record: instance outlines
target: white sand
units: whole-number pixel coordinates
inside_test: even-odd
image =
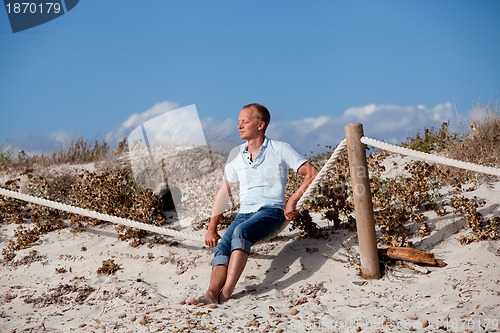
[[[230,332],[354,332],[358,330],[365,332],[396,332],[413,330],[431,332],[500,331],[500,241],[476,242],[469,245],[459,245],[458,236],[471,232],[463,229],[464,221],[456,215],[438,217],[429,213],[429,224],[433,231],[429,237],[413,239],[417,248],[431,251],[448,265],[443,268],[428,267],[429,273],[423,274],[402,266],[390,266],[380,280],[364,280],[358,274],[356,265],[331,259],[352,259],[347,249],[357,250],[356,234],[342,230],[331,232],[328,240],[297,239],[296,234],[285,231],[273,242],[256,245],[232,300],[217,306],[189,306],[182,304],[187,297],[200,295],[205,291],[210,273],[211,250],[191,241],[181,241],[176,245],[159,245],[134,248],[119,240],[111,224],[89,228],[84,233],[72,233],[69,228],[45,235],[30,248],[20,251],[11,263],[2,262],[0,281],[0,332]],[[483,185],[467,195],[484,199],[487,203],[479,210],[486,216],[498,216],[500,212],[500,181]],[[122,267],[114,276],[98,275],[97,269],[109,258]],[[17,226],[0,224],[0,245],[3,250]],[[313,216],[319,224],[326,225],[317,215]]]

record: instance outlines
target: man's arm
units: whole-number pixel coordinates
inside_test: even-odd
[[[217,246],[218,240],[220,237],[217,232],[217,225],[225,210],[229,199],[231,191],[229,181],[223,180],[219,189],[216,196],[212,209],[211,217],[205,237],[205,244],[208,246],[213,247]]]
[[[317,169],[309,162],[305,162],[297,171],[302,175],[304,175],[304,179],[299,187],[290,197],[286,205],[284,214],[285,214],[286,219],[290,221],[294,219],[298,216],[298,211],[296,211],[296,205],[299,200],[318,173]]]

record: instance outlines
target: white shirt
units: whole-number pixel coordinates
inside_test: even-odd
[[[233,149],[230,154],[224,172],[224,179],[229,182],[233,183],[240,182],[240,213],[246,213],[255,212],[264,207],[278,207],[283,209],[285,205],[285,192],[289,169],[298,170],[307,160],[298,153],[288,144],[284,142],[269,139],[265,137],[264,141],[257,155],[252,162],[248,150],[248,143],[245,143]]]

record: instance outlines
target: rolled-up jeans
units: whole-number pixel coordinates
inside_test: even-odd
[[[230,255],[233,250],[243,250],[249,254],[253,244],[270,236],[281,228],[283,223],[287,223],[284,217],[284,213],[283,209],[279,208],[263,207],[256,212],[248,213],[238,213],[236,217],[230,225],[218,243],[214,251],[214,257],[212,261],[212,267],[219,265],[228,265]]]

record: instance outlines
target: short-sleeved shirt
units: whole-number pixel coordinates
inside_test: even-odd
[[[251,161],[247,143],[241,145],[233,149],[230,154],[224,172],[224,179],[229,182],[234,183],[239,182],[240,186],[240,213],[246,213],[255,212],[264,207],[278,207],[283,209],[285,205],[285,191],[289,168],[297,171],[307,160],[298,153],[288,144],[282,141],[272,140],[266,137],[256,157]]]

